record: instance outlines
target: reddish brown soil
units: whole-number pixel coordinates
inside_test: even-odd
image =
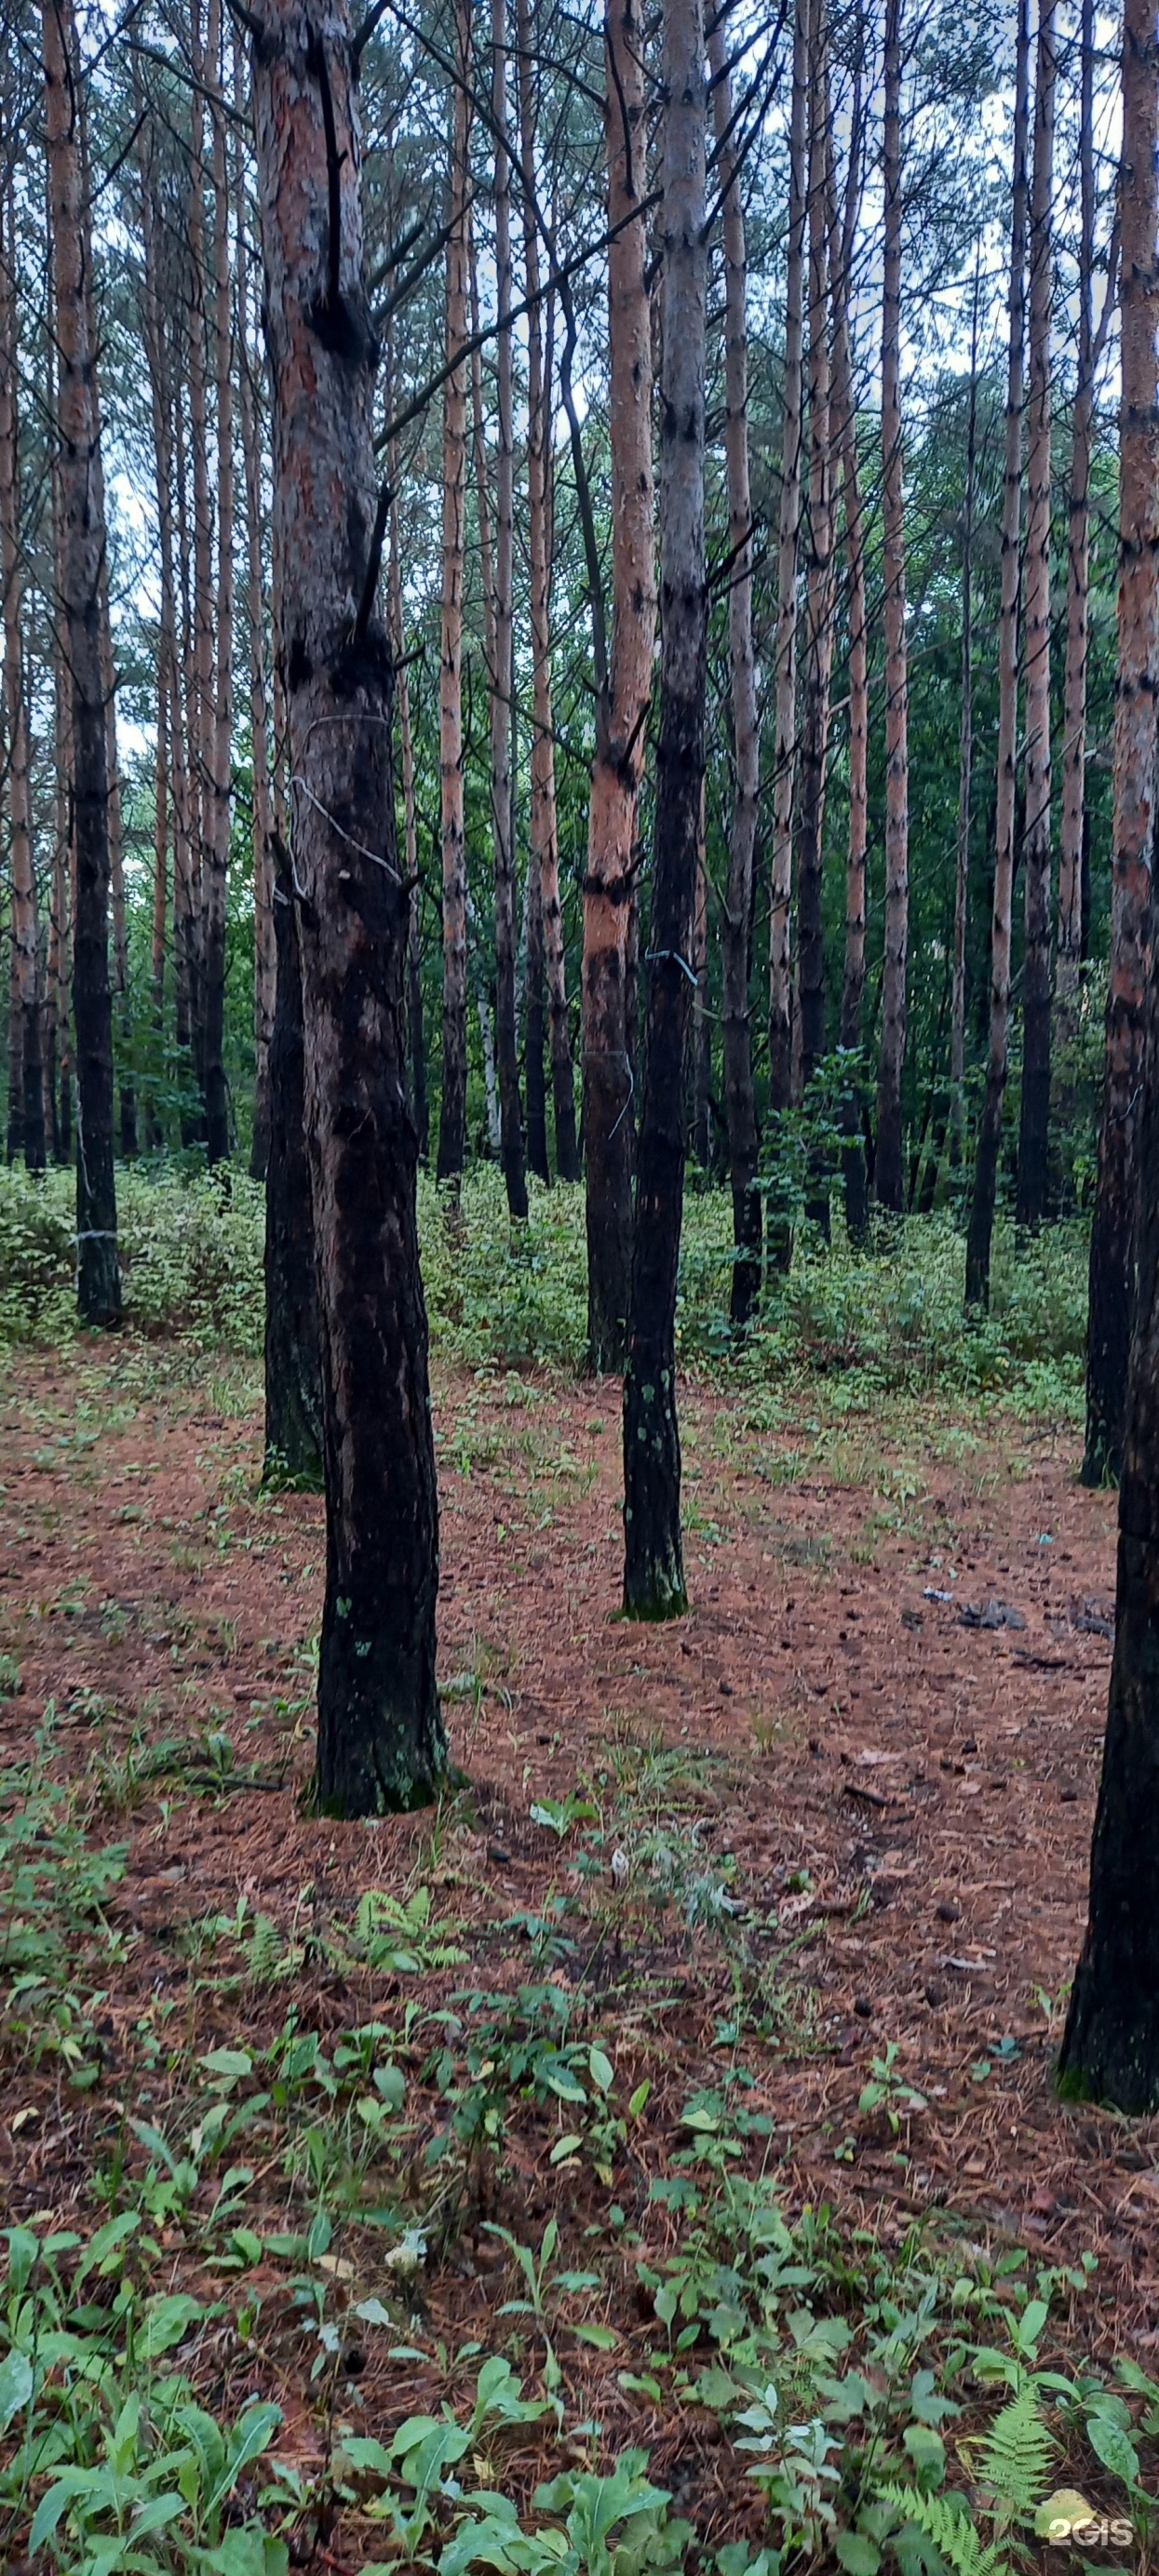
[[[999,1421],[983,1439],[928,1416],[790,1422],[762,1431],[760,1399],[686,1389],[689,1617],[649,1630],[619,1620],[618,1405],[614,1386],[486,1377],[443,1383],[438,1406],[443,1527],[440,1670],[461,1684],[446,1706],[455,1755],[473,1785],[446,1816],[346,1827],[304,1819],[295,1801],[310,1769],[308,1642],[319,1618],[323,1540],[318,1501],[257,1499],[258,1411],[232,1412],[240,1373],[128,1347],[114,1361],[22,1362],[0,1410],[0,1643],[23,1667],[21,1695],[0,1709],[6,1759],[23,1761],[51,1696],[59,1760],[94,1775],[140,1725],[148,1738],[226,1726],[239,1764],[284,1785],[217,1797],[163,1786],[101,1833],[134,1837],[117,1919],[143,1931],[109,2011],[109,2103],[45,2097],[27,2068],[3,2080],[0,2189],[12,2214],[75,2208],[113,2114],[118,2046],[152,1991],[185,1992],[173,1925],[247,1898],[287,1927],[308,1903],[341,1913],[364,1887],[431,1883],[437,1906],[488,1936],[470,1974],[499,1989],[544,1971],[498,1922],[544,1908],[553,1888],[576,1898],[577,1964],[550,1973],[587,1983],[594,2017],[616,2034],[616,2073],[654,2081],[646,2121],[615,2179],[618,2197],[657,2252],[671,2223],[644,2202],[692,2092],[744,2066],[786,2204],[833,2200],[897,2237],[922,2212],[978,2241],[1021,2239],[1055,2262],[1095,2249],[1117,2343],[1159,2341],[1159,2129],[1059,2107],[1051,2082],[1061,1994],[1079,1948],[1110,1652],[1114,1502],[1077,1486],[1075,1450]],[[665,1805],[696,1819],[706,1862],[734,1856],[754,1992],[737,2045],[718,2038],[734,1995],[725,1949],[615,1883],[614,1766],[653,1742],[699,1758]],[[520,2136],[493,2212],[529,2237],[562,2186],[547,2164],[555,2131],[546,2119]],[[576,1878],[577,1844],[531,1822],[530,1805],[594,1781],[607,1832],[589,1879]],[[873,2060],[888,2044],[929,2107],[900,2130],[857,2106]],[[487,2313],[489,2239],[431,2291],[434,2317]],[[332,1978],[305,1975],[296,1994],[304,2027],[349,2028],[369,2003]],[[180,2027],[202,2049],[230,2036],[230,2007],[198,1993]],[[623,2346],[596,2398],[608,2437],[641,2438],[616,2382]],[[960,1625],[959,1606],[998,1599],[1022,1614],[1023,1627]],[[414,2384],[380,2392],[386,2416],[417,2403]],[[285,2018],[285,1990],[268,1999],[271,2027]],[[39,2114],[12,2132],[16,2101]]]

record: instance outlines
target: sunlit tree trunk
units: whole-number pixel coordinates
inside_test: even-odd
[[[810,0],[796,0],[789,149],[789,211],[784,316],[784,409],[775,650],[775,731],[771,879],[769,1032],[769,1105],[773,1114],[786,1110],[791,1102],[793,1024],[791,942],[792,845],[797,741],[796,688],[797,646],[797,595],[803,459],[803,340],[809,122],[808,103],[811,20]]]
[[[732,1195],[734,1256],[730,1296],[731,1321],[741,1330],[747,1325],[760,1288],[762,1223],[760,1198],[754,1187],[759,1151],[752,1066],[750,992],[754,863],[759,802],[760,740],[753,639],[752,517],[748,425],[747,269],[743,202],[734,133],[732,87],[725,21],[718,19],[708,36],[721,208],[725,306],[725,438],[730,564],[729,629],[734,775],[727,888],[722,935],[724,1098]]]
[[[1023,1062],[1017,1188],[1018,1222],[1037,1227],[1047,1205],[1051,1037],[1051,726],[1050,655],[1052,189],[1056,72],[1054,0],[1039,0],[1030,227],[1029,356],[1029,409],[1026,554],[1024,569],[1026,701],[1024,872]]]
[[[886,719],[885,925],[874,1181],[878,1202],[891,1213],[903,1210],[905,1183],[902,1118],[902,1086],[907,1040],[907,964],[909,928],[908,683],[905,602],[905,524],[900,382],[903,218],[900,111],[903,0],[886,0],[884,48],[884,256],[881,419]]]
[[[0,204],[0,565],[3,582],[3,684],[6,782],[9,834],[11,972],[10,979],[8,1161],[22,1154],[29,1170],[42,1171],[46,1160],[42,1025],[39,988],[39,934],[30,806],[28,724],[24,664],[24,566],[20,511],[19,415],[17,390],[20,368],[14,196],[9,185]]]
[[[391,754],[391,654],[376,611],[382,519],[374,512],[373,395],[377,351],[364,284],[357,99],[346,0],[310,10],[267,3],[253,47],[253,98],[273,392],[274,534],[293,802],[293,886],[303,981],[306,1129],[320,1296],[327,1563],[318,1680],[318,1804],[350,1816],[411,1807],[430,1799],[445,1771],[446,1749],[436,1687],[437,1500],[415,1204],[416,1141],[407,1088],[405,981],[410,898],[397,865]]]
[[[706,284],[704,39],[701,0],[666,0],[664,19],[663,365],[660,414],[661,700],[648,982],[648,1010],[623,1419],[625,1552],[624,1609],[628,1616],[653,1619],[679,1615],[687,1606],[680,1526],[681,1463],[675,1375],[675,1321],[685,1154],[684,1069],[694,978],[689,961],[694,915],[703,776],[707,625],[704,507],[705,288]]]
[[[1143,1069],[1147,989],[1153,974],[1156,759],[1155,712],[1159,686],[1159,442],[1156,344],[1159,331],[1159,288],[1156,198],[1156,11],[1152,0],[1127,0],[1123,48],[1124,141],[1121,186],[1121,323],[1119,663],[1115,721],[1110,982],[1106,1019],[1103,1113],[1090,1252],[1086,1438],[1081,1477],[1090,1485],[1117,1478],[1124,1463],[1124,1416],[1137,1258],[1149,1259],[1154,1298],[1156,1165],[1141,1155]],[[1125,1473],[1156,1478],[1155,1419],[1152,1399],[1135,1425],[1134,1439],[1152,1442],[1149,1460],[1139,1446]],[[1153,1345],[1156,1318],[1140,1292],[1138,1365]],[[1125,1486],[1120,1531],[1141,1542],[1155,1533],[1129,1523]],[[1145,1234],[1136,1248],[1140,1207],[1144,1210]],[[1153,1120],[1148,1130],[1153,1152],[1157,1135]]]
[[[443,454],[443,577],[441,624],[440,753],[444,974],[441,1114],[437,1165],[438,1179],[458,1183],[465,1161],[467,1057],[467,933],[462,662],[467,426],[467,363],[460,357],[444,387]],[[468,281],[467,217],[472,59],[471,0],[457,0],[455,47],[456,76],[452,112],[451,204],[452,228],[446,251],[446,352],[451,360],[467,341]]]
[[[76,861],[73,993],[77,1049],[77,1301],[82,1321],[93,1324],[115,1321],[121,1306],[113,1143],[113,1051],[108,949],[109,885],[107,722],[100,649],[100,588],[106,536],[96,505],[97,485],[93,470],[98,447],[95,353],[89,343],[85,267],[85,223],[76,104],[77,54],[71,0],[43,0],[42,21],[47,149],[55,288],[55,338],[58,368],[54,427],[60,492],[62,609],[71,685],[72,779]]]
[[[1023,461],[1025,290],[1028,193],[1029,55],[1029,0],[1018,0],[1014,125],[1008,357],[998,648],[999,710],[989,1040],[985,1091],[977,1140],[966,1258],[966,1306],[988,1305],[991,1251],[1008,1057],[1018,718],[1020,543]]]
[[[597,709],[584,898],[583,1065],[589,1360],[594,1371],[617,1370],[624,1363],[630,1278],[635,1124],[629,950],[638,863],[638,800],[643,772],[656,617],[653,516],[651,327],[646,224],[647,156],[644,73],[644,17],[637,0],[608,0],[605,19],[606,94],[604,111],[609,223],[610,450],[613,612],[609,671]]]

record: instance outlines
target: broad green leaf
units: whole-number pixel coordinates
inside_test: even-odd
[[[0,2433],[6,2431],[16,2415],[27,2405],[33,2393],[34,2375],[32,2362],[24,2352],[12,2350],[0,2366]]]

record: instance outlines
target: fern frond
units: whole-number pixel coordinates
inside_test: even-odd
[[[1042,2417],[1039,2396],[1033,2384],[1027,2384],[1001,2409],[975,2454],[977,2474],[1005,2519],[1031,2515],[1049,2487],[1056,2444]]]
[[[881,2496],[924,2533],[956,2576],[1011,2576],[1011,2570],[995,2544],[984,2546],[964,2498],[946,2493],[926,2493],[915,2487],[883,2487]]]

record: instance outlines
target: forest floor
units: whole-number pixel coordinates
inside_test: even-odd
[[[704,2195],[756,2176],[796,2227],[819,2209],[881,2261],[908,2261],[920,2237],[942,2263],[1032,2285],[1044,2265],[1064,2284],[1070,2354],[1150,2356],[1159,2339],[1159,2128],[1057,2102],[1051,2073],[1082,1926],[1113,1626],[1114,1498],[1081,1490],[1071,1435],[909,1403],[843,1412],[839,1390],[784,1401],[696,1382],[683,1391],[689,1616],[654,1630],[619,1619],[619,1389],[540,1374],[442,1377],[435,1387],[442,1516],[440,1676],[460,1787],[436,1814],[347,1827],[303,1814],[325,1542],[317,1498],[260,1495],[261,1393],[251,1364],[128,1340],[112,1352],[20,1357],[0,1403],[0,1758],[4,1771],[0,1951],[14,1980],[0,2027],[0,2205],[34,2231],[85,2230],[131,2206],[150,2249],[150,2293],[176,2297],[158,2347],[222,2312],[187,2366],[225,2416],[257,2392],[280,2405],[281,2514],[294,2562],[355,2569],[387,2543],[357,2480],[309,2521],[307,2484],[357,2434],[389,2446],[402,2420],[450,2400],[499,2344],[545,2394],[506,2442],[506,2488],[522,2498],[545,2463],[545,2404],[558,2468],[644,2443],[652,2473],[716,2545],[752,2526],[719,2420],[690,2387],[680,2350],[727,2350]]]

